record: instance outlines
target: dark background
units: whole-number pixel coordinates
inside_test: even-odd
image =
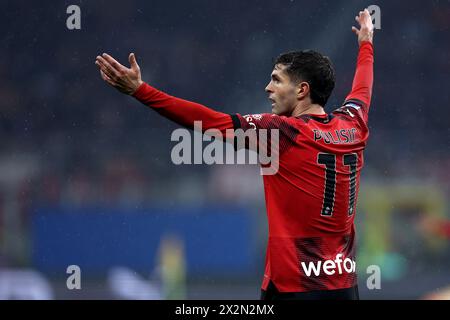
[[[149,298],[153,289],[163,298],[257,298],[263,269],[266,234],[265,209],[261,179],[256,166],[228,165],[174,165],[169,158],[173,143],[169,134],[178,127],[132,99],[117,92],[103,82],[94,63],[96,55],[107,52],[127,66],[128,53],[135,52],[145,81],[170,94],[201,103],[220,111],[240,114],[271,112],[265,91],[275,56],[285,51],[310,48],[328,55],[333,61],[337,75],[336,87],[326,107],[329,112],[341,103],[351,87],[357,52],[357,38],[351,31],[355,15],[366,6],[376,4],[381,8],[381,29],[375,31],[375,78],[369,126],[371,133],[365,157],[357,219],[359,239],[359,272],[362,298],[421,298],[430,292],[440,291],[450,284],[448,236],[438,230],[449,220],[449,147],[450,1],[380,1],[373,3],[357,1],[129,1],[1,1],[0,38],[0,248],[0,298],[11,298],[13,289],[1,289],[26,277],[18,271],[27,270],[47,286],[48,298]],[[80,265],[83,288],[75,293],[66,288],[66,267],[71,264]],[[381,266],[382,289],[366,290],[366,268],[369,264]],[[73,3],[81,8],[81,30],[68,30],[66,8]],[[114,288],[114,281],[137,284],[126,293]]]

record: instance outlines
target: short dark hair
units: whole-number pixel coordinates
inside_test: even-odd
[[[277,57],[274,63],[274,66],[278,64],[284,65],[287,67],[285,70],[293,82],[304,81],[309,83],[310,87],[310,93],[311,101],[324,107],[335,86],[335,72],[330,59],[327,57],[313,50],[302,50],[283,53]]]

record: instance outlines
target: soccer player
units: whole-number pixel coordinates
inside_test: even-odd
[[[261,300],[290,299],[359,299],[355,260],[355,231],[354,222],[360,174],[363,163],[363,154],[368,138],[368,117],[373,81],[373,24],[367,9],[355,16],[360,28],[352,27],[358,39],[359,48],[356,70],[351,91],[339,108],[329,113],[324,112],[324,107],[335,85],[335,75],[330,60],[317,52],[308,50],[281,54],[275,62],[270,81],[265,89],[272,104],[272,112],[255,115],[226,114],[212,110],[205,106],[168,95],[142,81],[139,67],[133,54],[129,55],[130,68],[125,67],[109,55],[97,56],[96,63],[104,80],[123,93],[131,95],[160,114],[186,127],[192,128],[195,121],[202,121],[203,131],[214,127],[224,133],[226,129],[261,130],[279,130],[279,168],[276,174],[263,176],[269,229],[264,278],[262,283]]]

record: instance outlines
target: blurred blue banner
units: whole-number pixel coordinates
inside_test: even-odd
[[[166,236],[175,236],[183,243],[188,274],[192,276],[199,275],[247,275],[254,270],[255,254],[254,226],[251,215],[242,207],[208,207],[197,208],[147,208],[143,209],[91,208],[40,208],[34,211],[32,226],[32,258],[33,266],[44,272],[65,274],[66,266],[74,264],[79,265],[85,274],[97,275],[114,266],[126,266],[138,271],[149,273],[158,265],[160,241]]]

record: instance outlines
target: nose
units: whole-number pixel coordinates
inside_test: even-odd
[[[265,88],[265,92],[270,93],[274,92],[273,91],[271,88],[271,82],[269,82]]]

